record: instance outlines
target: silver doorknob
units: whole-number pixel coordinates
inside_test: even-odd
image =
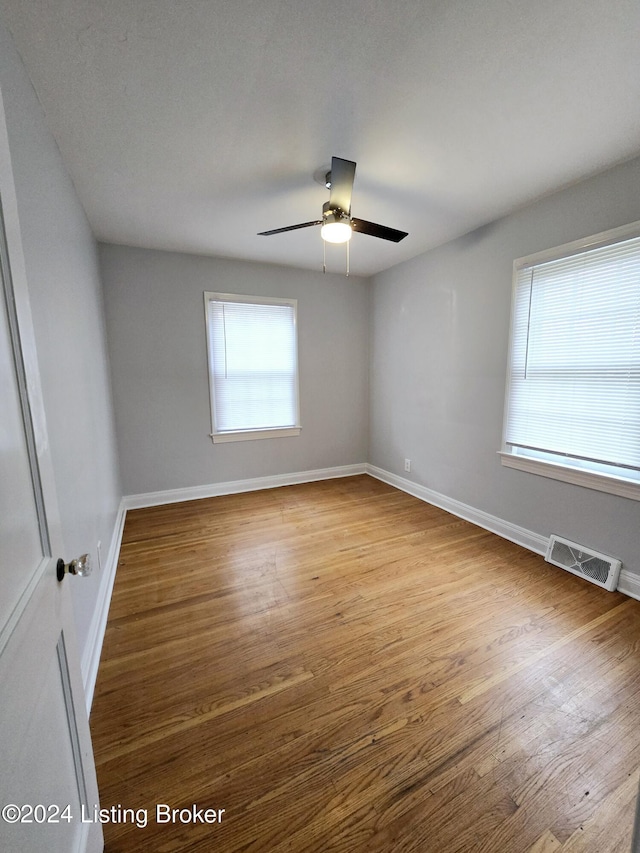
[[[84,576],[91,574],[92,569],[90,555],[86,554],[74,559],[67,564],[60,558],[57,562],[57,581],[62,581],[67,573],[75,575]]]

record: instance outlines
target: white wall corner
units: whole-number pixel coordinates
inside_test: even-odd
[[[87,714],[90,714],[104,637],[106,630],[107,620],[119,557],[126,515],[126,507],[124,497],[120,503],[117,514],[107,556],[102,569],[102,576],[95,608],[81,662],[81,667]]]
[[[367,473],[367,463],[359,463],[350,465],[248,479],[219,483],[125,496],[123,500],[126,509],[134,509],[192,500],[273,488],[335,478],[347,477]]]

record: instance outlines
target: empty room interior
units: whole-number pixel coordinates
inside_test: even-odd
[[[0,179],[3,300],[3,456],[0,636],[2,851],[181,851],[352,853],[628,853],[632,849],[640,773],[640,12],[635,0],[332,2],[0,0]]]

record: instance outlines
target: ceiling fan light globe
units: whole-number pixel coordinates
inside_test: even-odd
[[[338,244],[347,242],[351,239],[352,233],[352,229],[350,224],[346,222],[330,222],[324,224],[321,229],[321,236],[324,241]]]

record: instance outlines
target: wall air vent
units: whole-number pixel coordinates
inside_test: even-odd
[[[553,535],[550,538],[545,560],[550,563],[582,577],[597,585],[610,591],[616,590],[621,566],[621,561],[586,548],[580,545],[557,536]]]

